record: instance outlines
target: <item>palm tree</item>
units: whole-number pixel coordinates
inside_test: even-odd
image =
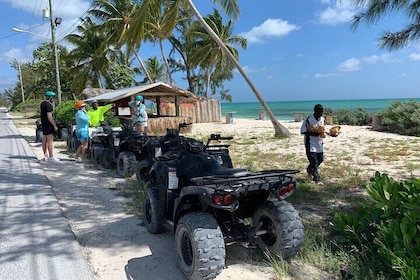
[[[146,67],[149,73],[152,80],[150,81],[153,83],[160,81],[165,80],[166,76],[165,71],[165,66],[158,61],[160,60],[156,57],[153,57],[146,60]],[[144,83],[146,81],[143,81],[143,85]]]
[[[210,85],[212,73],[218,74],[224,71],[233,69],[235,65],[227,58],[225,54],[203,27],[197,22],[191,29],[188,35],[193,38],[192,43],[190,46],[190,51],[191,55],[190,58],[194,66],[199,65],[206,70],[207,84],[205,97],[209,96]],[[223,21],[219,12],[214,8],[214,13],[204,19],[207,23],[223,42],[236,59],[238,58],[238,51],[231,44],[238,44],[245,49],[247,45],[247,42],[245,38],[240,36],[231,36],[233,29],[233,22],[229,21],[228,25],[223,25]]]
[[[136,15],[136,11],[139,9],[139,5],[130,0],[94,0],[93,5],[95,8],[88,11],[88,13],[102,22],[97,27],[102,29],[109,36],[108,39],[109,44],[114,44],[119,48],[124,44],[127,48],[127,55],[134,53],[142,68],[143,72],[147,77],[150,83],[151,82],[151,78],[142,59],[138,54],[141,40],[132,40],[132,38],[128,31],[129,31],[132,24],[133,17]]]
[[[88,85],[92,87],[107,88],[114,88],[111,77],[108,72],[109,66],[108,54],[113,51],[107,47],[106,36],[100,31],[89,17],[84,19],[82,24],[77,27],[79,34],[74,33],[67,36],[66,39],[75,46],[71,52],[67,56],[63,57],[64,60],[73,62],[75,65],[71,71],[75,78],[72,87],[73,91],[80,92]]]
[[[171,1],[164,0],[158,1],[160,0],[156,1],[161,3],[157,6],[150,5],[154,8],[149,9],[148,8],[149,12],[146,19],[143,19],[144,26],[140,25],[139,26],[137,21],[135,25],[141,27],[139,28],[144,28],[145,32],[143,40],[147,40],[153,43],[158,42],[164,63],[165,63],[167,76],[168,81],[172,84],[174,84],[172,77],[171,69],[163,47],[163,42],[165,39],[169,39],[178,21],[178,14],[179,0]],[[143,1],[140,10],[144,7],[148,7],[153,1]]]
[[[254,93],[266,112],[270,119],[274,127],[275,131],[275,136],[283,135],[288,137],[290,134],[286,127],[280,124],[258,91],[249,78],[245,71],[241,66],[234,56],[217,35],[206,22],[201,15],[195,6],[192,0],[185,0],[190,7],[193,13],[206,30],[228,57],[235,65]],[[228,15],[232,15],[236,17],[239,15],[239,9],[237,4],[235,0],[213,0],[213,2],[220,5],[225,11]]]
[[[393,12],[402,11],[408,18],[408,24],[401,31],[393,32],[385,31],[379,39],[379,46],[386,49],[393,50],[402,48],[409,44],[418,41],[420,37],[420,19],[419,15],[420,1],[381,0],[383,1],[373,0],[352,0],[353,4],[357,7],[362,9],[362,11],[354,16],[350,27],[354,30],[358,27],[360,23],[364,21],[369,25],[376,23],[380,18]]]

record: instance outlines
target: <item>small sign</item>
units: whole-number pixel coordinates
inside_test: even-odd
[[[120,140],[118,137],[115,137],[114,140],[114,146],[119,146]]]
[[[178,188],[178,184],[179,180],[177,176],[176,177],[176,172],[168,172],[168,189],[176,189]]]

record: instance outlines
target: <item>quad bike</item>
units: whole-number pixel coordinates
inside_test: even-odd
[[[150,137],[145,144],[141,153],[142,157],[138,162],[136,168],[136,177],[139,183],[147,183],[149,179],[149,172],[156,158],[166,152],[172,150],[182,147],[182,142],[186,140],[186,138],[178,134],[184,127],[191,125],[191,123],[180,123],[177,129],[167,129],[166,135],[162,137]],[[232,161],[229,155],[229,145],[225,144],[220,144],[221,140],[232,140],[234,137],[223,137],[219,134],[211,134],[204,148],[206,152],[215,156],[222,165],[229,168],[233,167]],[[214,140],[220,143],[218,144],[211,144]]]
[[[169,151],[177,149],[183,145],[181,143],[184,139],[184,137],[179,135],[179,131],[186,127],[192,124],[190,123],[182,123],[178,125],[178,129],[167,129],[166,135],[162,136],[149,136],[146,141],[141,152],[141,155],[138,162],[136,166],[136,177],[139,183],[147,183],[149,179],[149,171],[153,164],[156,160],[156,158]]]
[[[293,257],[300,249],[303,243],[304,236],[302,220],[293,206],[284,200],[295,192],[297,187],[296,179],[292,175],[299,172],[298,170],[279,170],[253,171],[245,169],[229,168],[220,163],[217,156],[206,151],[204,143],[193,139],[180,137],[174,139],[176,148],[163,153],[157,158],[150,170],[143,205],[144,225],[151,234],[162,233],[166,227],[175,233],[175,246],[180,267],[188,279],[213,279],[221,272],[225,265],[225,246],[235,243],[246,245],[255,245],[262,250],[267,250],[274,255],[279,255],[286,259]]]
[[[97,164],[100,163],[101,154],[108,145],[108,136],[112,134],[114,129],[109,124],[105,122],[101,122],[100,126],[98,127],[90,133],[90,139],[89,137],[88,147],[90,154],[90,155],[92,162]],[[114,130],[117,131],[119,130]]]
[[[65,126],[64,122],[58,119],[56,119],[54,120],[58,128],[58,129],[57,133],[54,133],[54,140],[59,141],[65,141],[67,140],[69,135],[69,131]],[[42,136],[43,136],[41,120],[37,118],[36,123],[36,132],[35,134],[36,142],[42,142]]]
[[[121,131],[113,131],[112,133],[108,134],[106,143],[100,157],[100,162],[103,167],[108,169],[116,167],[117,174],[122,177],[131,177],[136,171],[137,160],[141,158],[141,152],[148,139],[148,136],[143,135],[138,132],[133,130],[132,126],[125,125]]]

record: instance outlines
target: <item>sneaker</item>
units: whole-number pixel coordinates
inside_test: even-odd
[[[40,160],[42,161],[48,161],[48,157],[45,157]]]
[[[78,157],[74,160],[78,163],[81,163],[82,161],[82,159]]]
[[[60,161],[60,159],[53,157],[49,157],[47,160],[49,161],[58,162]]]

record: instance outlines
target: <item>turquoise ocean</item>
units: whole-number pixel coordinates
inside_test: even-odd
[[[393,101],[406,102],[410,100],[414,100],[420,102],[420,98],[410,98],[408,99],[368,99],[346,100],[335,100],[303,101],[285,101],[267,102],[267,105],[278,120],[289,121],[294,120],[294,113],[300,112],[304,115],[310,115],[313,111],[314,105],[320,103],[326,108],[330,108],[336,111],[341,109],[352,110],[360,108],[363,109],[372,114],[379,113],[383,110],[391,105]],[[258,119],[259,113],[263,108],[259,102],[250,102],[226,103],[222,102],[221,105],[222,114],[223,118],[228,112],[234,112],[233,118]]]

